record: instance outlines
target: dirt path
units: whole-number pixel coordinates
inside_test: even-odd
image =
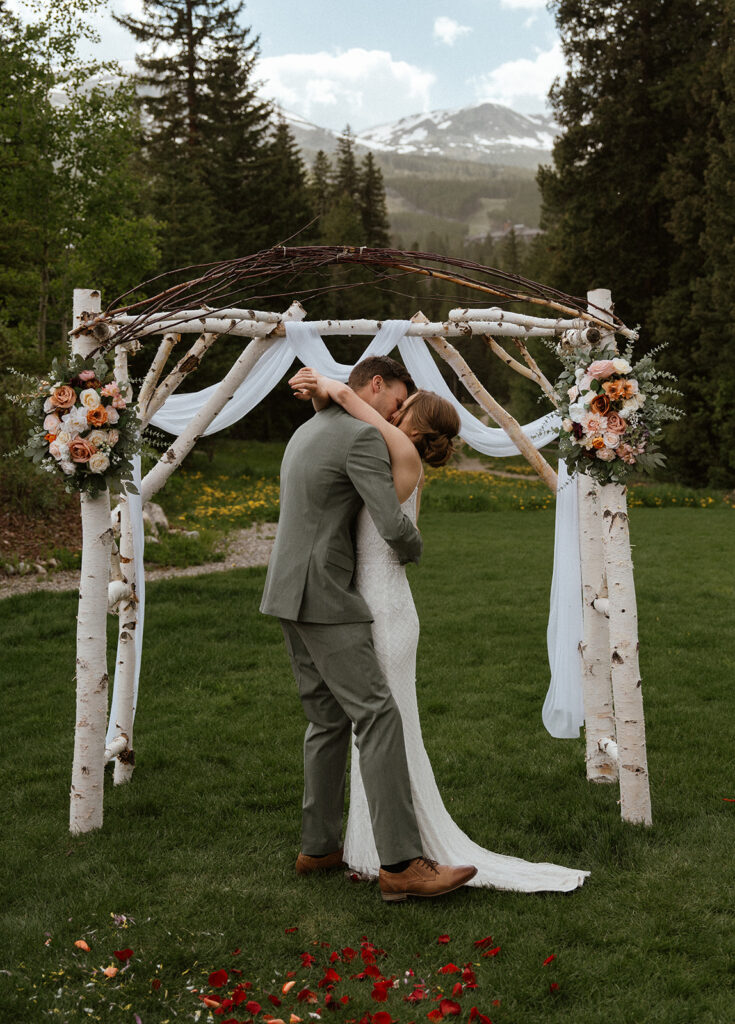
[[[235,531],[228,536],[224,561],[207,563],[182,568],[150,566],[146,571],[146,582],[182,576],[194,576],[237,569],[267,565],[275,536],[276,524],[264,522],[245,529]],[[52,573],[47,576],[33,575],[0,578],[0,600],[14,595],[39,591],[62,591],[77,590],[79,583],[79,570]]]

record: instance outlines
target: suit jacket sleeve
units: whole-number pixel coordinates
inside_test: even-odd
[[[376,428],[369,426],[357,435],[347,454],[346,469],[348,475],[363,501],[380,535],[397,553],[402,563],[419,561],[422,553],[422,540],[418,529],[402,511],[395,492],[387,448],[383,439]]]

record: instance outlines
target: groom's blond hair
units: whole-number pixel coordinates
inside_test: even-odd
[[[381,376],[387,385],[395,381],[401,381],[406,385],[407,393],[412,394],[416,389],[415,383],[406,369],[402,364],[387,356],[371,356],[356,364],[353,368],[348,379],[348,384],[354,391],[358,391],[366,385],[376,376]]]

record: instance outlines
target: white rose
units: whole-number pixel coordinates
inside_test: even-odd
[[[76,466],[73,462],[64,460],[59,462],[59,465],[65,474],[69,475],[73,475],[76,471]]]
[[[107,445],[114,446],[119,440],[119,431],[114,429],[106,431],[107,437]]]
[[[562,422],[561,426],[563,430],[567,432],[571,432],[573,427],[572,420],[566,417]]]
[[[570,401],[576,400],[579,394],[579,389],[576,384],[568,389],[567,393]]]
[[[76,406],[62,417],[62,424],[66,430],[74,434],[87,429],[88,425],[86,415],[86,408]]]
[[[605,431],[602,436],[607,448],[614,449],[618,446],[621,440],[621,435],[610,431]]]
[[[583,419],[587,414],[587,410],[584,404],[580,402],[570,404],[569,409],[569,417],[574,422],[581,423]]]
[[[93,388],[89,388],[82,391],[79,396],[79,400],[86,409],[92,409],[101,404],[100,394]]]
[[[91,456],[87,464],[91,472],[100,474],[106,471],[110,464],[108,456],[102,452],[97,451]]]
[[[55,407],[51,401],[50,397],[44,401],[43,409],[44,413],[51,413],[55,411]]]
[[[609,462],[613,460],[617,457],[614,451],[606,447],[607,448],[598,449],[596,452],[596,457],[603,461]]]
[[[71,440],[76,436],[76,432],[72,433],[72,432],[65,429],[61,429],[57,434],[56,439],[56,443],[60,445],[68,445]]]
[[[615,358],[611,360],[614,366],[617,373],[626,374],[630,372],[632,368],[628,361],[624,359],[620,358]]]
[[[90,432],[86,437],[86,440],[98,449],[101,445],[109,443],[106,431],[95,429]]]
[[[48,432],[56,434],[61,428],[61,420],[57,415],[52,413],[45,417],[43,423],[43,428]]]
[[[119,418],[119,414],[117,409],[110,405],[105,407],[107,414],[107,420],[108,424],[114,424],[118,422]]]

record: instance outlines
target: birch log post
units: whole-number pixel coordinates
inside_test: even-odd
[[[594,479],[582,472],[576,476],[579,511],[579,535],[583,609],[583,639],[580,645],[585,723],[587,780],[597,782],[615,782],[618,776],[617,763],[600,745],[602,738],[615,738],[615,722],[613,709],[610,664],[609,626],[607,617],[595,608],[595,602],[607,595],[602,539],[601,514],[599,504],[598,485]]]
[[[624,821],[648,825],[652,823],[641,678],[639,673],[637,611],[625,486],[611,483],[600,487],[600,502],[603,543],[609,600],[610,661],[615,715],[615,731],[618,751],[621,815]]]
[[[114,784],[118,785],[130,781],[134,767],[133,738],[133,727],[135,712],[135,676],[136,670],[135,633],[137,625],[137,602],[132,527],[129,504],[127,499],[120,504],[120,524],[119,557],[121,573],[126,588],[117,603],[118,629],[118,639],[116,673],[116,698],[114,702],[116,709],[115,736],[124,735],[128,740],[123,749],[115,751]],[[116,350],[116,380],[127,401],[132,403],[133,393],[128,371],[127,352],[128,345],[120,345]]]
[[[70,832],[80,834],[101,827],[103,819],[103,795],[108,683],[106,656],[106,628],[109,573],[112,538],[109,491],[107,489],[96,497],[81,494],[82,554],[76,642],[76,719],[70,802]],[[83,323],[83,314],[99,312],[101,304],[99,291],[74,290],[74,325]],[[98,346],[97,340],[80,333],[72,341],[72,352],[87,355]]]

